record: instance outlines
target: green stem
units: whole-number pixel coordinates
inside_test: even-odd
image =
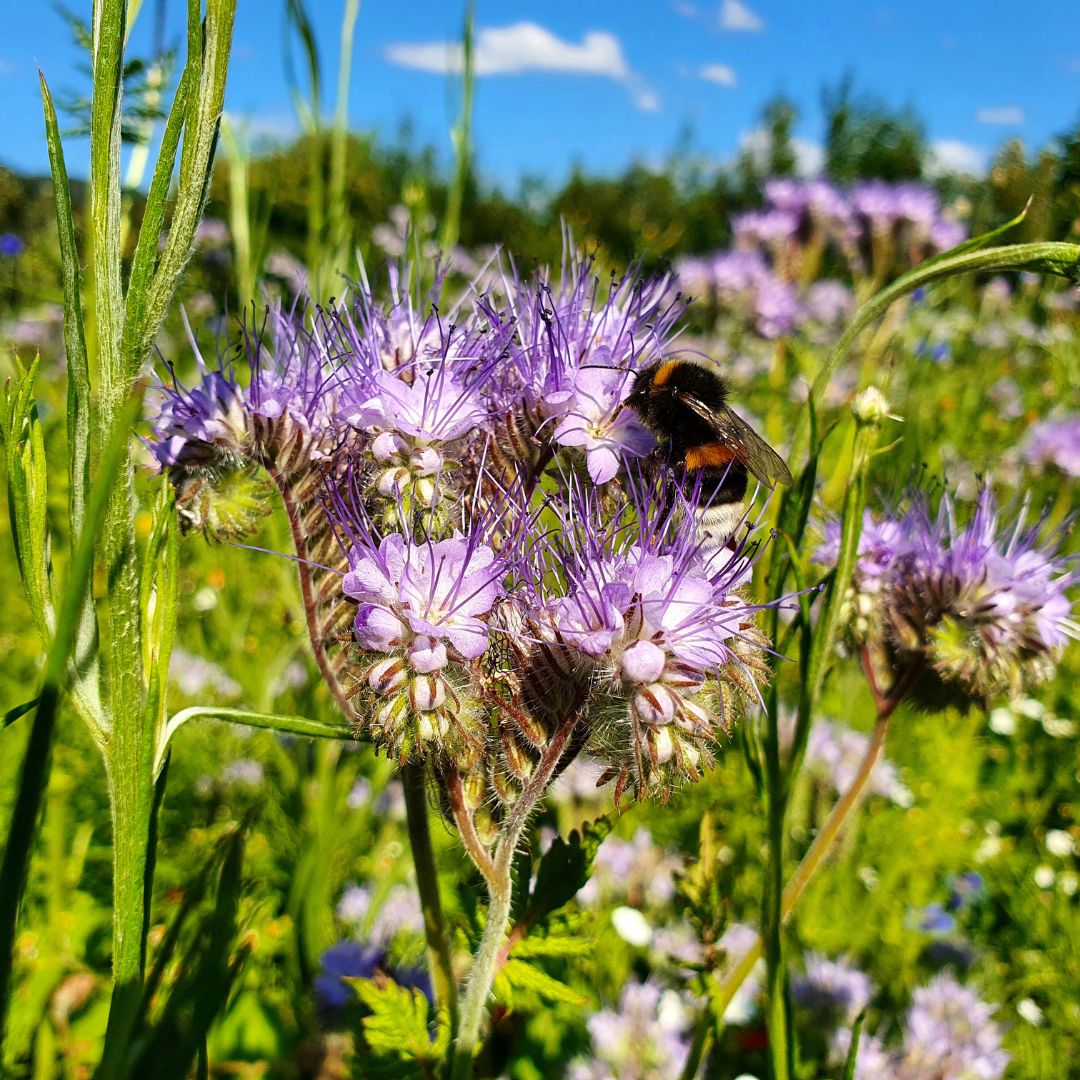
[[[782,893],[780,920],[783,926],[788,922],[805,890],[852,813],[859,804],[870,777],[884,749],[890,716],[899,702],[899,697],[893,697],[881,708],[870,743],[850,786],[834,807],[828,818]],[[739,960],[721,982],[715,996],[715,1014],[721,1018],[735,994],[762,956],[763,944],[760,937]]]
[[[409,837],[423,916],[429,963],[437,1006],[448,1011],[452,1032],[456,1032],[458,1019],[457,989],[441,900],[430,830],[424,769],[422,765],[406,764],[402,770]]]
[[[576,713],[562,723],[547,746],[535,771],[502,825],[492,864],[492,873],[488,880],[489,905],[485,930],[471,968],[462,1000],[458,1035],[454,1049],[451,1076],[452,1080],[467,1080],[472,1076],[474,1060],[492,986],[500,964],[501,951],[509,929],[513,889],[512,874],[513,860],[523,831],[531,814],[544,795],[570,741],[577,723]]]

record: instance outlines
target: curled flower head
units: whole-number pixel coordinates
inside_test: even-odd
[[[1041,540],[1039,524],[1025,525],[1023,511],[1010,521],[1001,514],[989,489],[981,489],[968,524],[960,524],[956,506],[946,494],[934,512],[921,494],[913,496],[908,510],[865,531],[860,541],[854,605],[856,636],[880,644],[896,671],[926,670],[922,690],[940,694],[946,690],[981,703],[1004,694],[1013,697],[1049,676],[1053,659],[1068,639],[1080,635],[1067,591],[1078,579],[1071,560],[1059,553],[1060,533]],[[828,559],[829,537],[817,557]]]
[[[498,410],[518,412],[529,429],[517,435],[543,443],[583,448],[594,482],[605,482],[615,476],[621,457],[643,457],[656,443],[631,410],[620,408],[632,390],[633,374],[660,359],[671,346],[677,332],[677,320],[686,308],[681,296],[670,297],[670,278],[645,279],[635,270],[602,286],[593,259],[572,255],[565,258],[559,277],[543,272],[535,282],[506,277],[503,284],[518,333],[495,380],[493,395]]]
[[[371,515],[362,485],[353,473],[343,481],[327,482],[325,502],[348,566],[341,580],[342,593],[356,605],[352,622],[354,695],[360,727],[402,761],[419,759],[432,751],[447,753],[467,764],[474,761],[484,744],[472,664],[484,657],[491,643],[489,621],[510,570],[507,553],[498,542],[507,539],[499,509],[471,520],[463,514],[458,527],[440,536],[410,529],[388,531]]]
[[[698,547],[692,514],[675,515],[644,485],[628,484],[631,497],[621,508],[613,508],[582,486],[572,483],[569,501],[558,511],[568,528],[539,542],[533,552],[533,622],[549,650],[568,656],[566,666],[581,671],[592,687],[589,703],[590,749],[618,779],[618,791],[631,784],[638,797],[653,789],[664,794],[677,777],[696,777],[721,729],[729,725],[734,697],[755,694],[754,679],[763,669],[762,640],[755,626],[756,609],[739,592],[750,567],[747,549],[707,558]]]
[[[183,526],[203,531],[212,539],[233,538],[249,532],[268,507],[266,483],[255,474],[258,467],[301,469],[324,459],[336,437],[336,362],[326,344],[327,314],[299,307],[286,311],[278,307],[269,309],[261,326],[244,332],[242,358],[237,362],[220,361],[216,369],[207,364],[190,332],[189,337],[199,377],[189,388],[174,374],[170,383],[160,385],[160,401],[148,443],[151,453],[176,489],[178,508]],[[246,366],[244,382],[237,375]]]

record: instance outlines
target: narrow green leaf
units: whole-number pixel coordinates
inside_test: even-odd
[[[80,268],[65,159],[54,106],[44,75],[39,72],[56,212],[64,291],[64,336],[68,370],[67,391],[67,438],[69,485],[69,525],[71,538],[77,537],[83,527],[90,482],[91,447],[96,436],[91,399],[91,389],[80,285]],[[102,715],[98,653],[98,628],[91,590],[88,586],[80,605],[73,657],[75,676],[72,692],[80,713],[99,739],[103,736],[105,723]]]
[[[33,710],[37,705],[40,699],[37,696],[29,701],[23,703],[9,710],[4,714],[2,722],[0,722],[0,730],[5,729],[22,717]]]
[[[346,741],[355,739],[355,733],[350,727],[302,717],[261,713],[247,710],[212,706],[202,707],[195,706],[182,710],[171,717],[163,731],[157,754],[157,768],[163,763],[165,753],[175,732],[185,723],[193,719],[213,719],[295,735],[317,738],[336,739]]]
[[[124,306],[121,272],[121,253],[118,239],[121,234],[120,166],[123,47],[127,7],[125,0],[96,0],[94,7],[93,44],[93,86],[90,147],[90,210],[93,253],[95,312],[104,424],[110,425],[116,412],[121,408],[136,376],[126,377],[120,355]]]
[[[147,291],[147,297],[138,351],[125,357],[128,373],[132,378],[138,372],[166,314],[183,270],[191,253],[196,229],[205,205],[222,111],[236,6],[235,0],[207,0],[206,17],[199,28],[199,0],[188,0],[189,20],[188,65],[193,68],[198,57],[197,80],[193,83],[184,123],[184,133],[176,200],[167,239]]]
[[[864,1009],[856,1019],[852,1030],[849,1050],[846,1058],[843,1075],[843,1080],[855,1080],[857,1060],[860,1040],[866,1017],[866,1013]]]
[[[181,135],[190,104],[190,97],[197,75],[188,63],[182,73],[169,114],[146,202],[130,273],[126,302],[124,332],[125,357],[145,356],[152,346],[152,338],[148,341],[145,331],[145,320],[148,292],[156,265],[160,239]]]
[[[130,428],[142,405],[141,390],[124,408],[102,456],[101,464],[86,510],[82,532],[77,536],[58,612],[56,630],[46,657],[41,690],[25,755],[0,873],[0,960],[0,1040],[5,1026],[18,910],[25,887],[36,823],[48,778],[56,716],[77,631],[77,617],[92,569],[95,544],[104,519],[108,500],[126,454]]]

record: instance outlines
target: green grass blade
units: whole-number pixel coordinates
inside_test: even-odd
[[[64,336],[68,370],[67,387],[67,432],[69,491],[69,525],[71,538],[78,536],[83,526],[89,489],[91,449],[95,434],[92,425],[91,388],[80,284],[80,272],[67,170],[54,104],[44,75],[39,71],[47,140],[53,184],[64,291]],[[73,691],[81,713],[100,741],[104,733],[100,694],[98,659],[98,629],[92,595],[88,587],[81,603],[73,656],[76,675]]]
[[[440,240],[440,245],[444,256],[449,256],[459,237],[465,189],[469,173],[471,154],[471,127],[474,92],[474,40],[475,0],[468,0],[463,33],[462,105],[459,120],[452,133],[455,156],[455,165],[453,179],[447,198],[447,203]]]
[[[851,1041],[844,1068],[843,1080],[855,1080],[858,1051],[862,1030],[865,1022],[866,1014],[864,1009],[856,1019],[851,1035]]]
[[[34,698],[17,706],[16,706],[4,713],[2,721],[0,721],[0,730],[4,730],[23,716],[32,711],[37,705],[39,701],[39,697]]]

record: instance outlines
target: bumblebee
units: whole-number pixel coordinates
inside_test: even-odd
[[[687,360],[662,360],[639,372],[626,402],[660,442],[649,464],[665,468],[670,482],[700,488],[699,535],[706,546],[723,546],[731,538],[743,517],[743,502],[751,475],[770,488],[778,482],[789,485],[794,481],[785,462],[746,422],[728,407],[729,388],[726,380],[706,366]]]

